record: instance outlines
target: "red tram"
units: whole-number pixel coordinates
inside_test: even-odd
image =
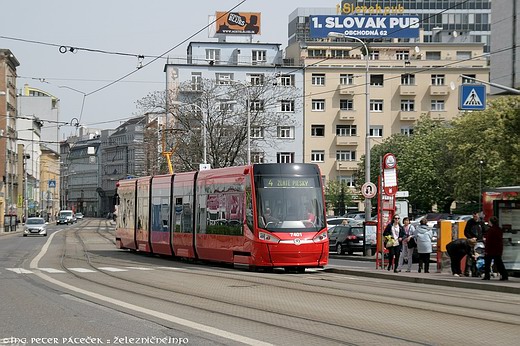
[[[117,195],[116,245],[120,249],[128,249],[156,254],[244,265],[250,268],[267,268],[281,267],[291,270],[303,271],[307,268],[322,267],[328,263],[328,245],[323,188],[319,167],[313,164],[260,164],[247,166],[234,167],[123,180],[118,182]]]

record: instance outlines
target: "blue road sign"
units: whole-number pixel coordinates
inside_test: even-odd
[[[479,84],[462,84],[459,88],[459,110],[485,110],[486,106],[486,89],[485,85]]]
[[[55,188],[56,186],[56,181],[54,180],[49,180],[48,185],[49,188]]]

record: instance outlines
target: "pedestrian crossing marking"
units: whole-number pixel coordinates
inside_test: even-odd
[[[155,270],[153,268],[143,267],[124,267],[127,269],[139,270],[144,271],[151,271]]]
[[[120,272],[129,271],[126,269],[116,268],[114,267],[98,267],[97,269],[105,271],[114,272]]]
[[[49,273],[66,273],[65,271],[52,268],[37,268],[41,271],[43,271]]]
[[[18,274],[30,274],[34,273],[32,271],[21,268],[6,268],[6,270],[8,270]]]
[[[67,268],[68,270],[81,273],[93,273],[97,271],[89,269],[83,268]]]
[[[483,104],[475,89],[472,89],[468,95],[468,96],[466,99],[463,103],[464,106],[483,106]]]

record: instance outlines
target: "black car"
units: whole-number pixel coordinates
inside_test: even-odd
[[[354,251],[363,252],[363,227],[359,227],[347,225],[338,225],[329,230],[329,252],[335,252],[341,255],[345,253],[352,254]],[[369,245],[374,252],[376,245],[375,242],[375,235],[367,234],[367,249]]]

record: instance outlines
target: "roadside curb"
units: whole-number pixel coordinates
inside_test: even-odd
[[[398,281],[434,285],[460,288],[484,290],[489,291],[504,293],[520,294],[520,285],[512,286],[508,282],[494,283],[492,280],[485,283],[472,281],[465,281],[449,278],[435,278],[421,277],[407,276],[396,274],[388,274],[380,272],[355,270],[339,268],[325,268],[324,271],[326,272],[373,278],[374,278]],[[481,280],[479,278],[474,280]],[[515,281],[514,284],[518,284]]]

